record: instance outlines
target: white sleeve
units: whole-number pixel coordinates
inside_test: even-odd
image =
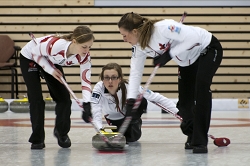
[[[182,26],[184,25],[180,23],[173,20],[167,20],[167,19],[163,21],[162,24],[158,25],[160,26],[159,30],[163,37],[180,42],[182,42],[184,40],[185,36],[185,34],[182,34],[183,27]]]
[[[99,84],[96,84],[93,90],[93,92],[91,98],[92,115],[93,121],[97,127],[99,129],[103,127],[102,122],[102,104],[103,100],[102,97],[101,88]]]
[[[39,38],[39,40],[41,41],[37,42],[36,46],[32,48],[31,52],[33,60],[43,68],[47,73],[52,74],[54,70],[54,62],[48,59],[51,58],[55,60],[53,61],[59,61],[57,62],[65,61],[65,57],[68,46],[71,43],[67,41],[66,40],[51,36],[46,36],[42,38]],[[55,63],[58,64],[60,63]]]
[[[85,58],[84,58],[82,62],[80,62],[80,74],[81,80],[82,92],[83,102],[90,102],[91,94],[92,90],[91,89],[91,61],[90,56],[88,53]]]
[[[52,74],[54,70],[54,64],[49,61],[46,57],[38,53],[40,53],[40,47],[42,46],[38,45],[33,48],[31,53],[32,55],[33,60],[42,67],[44,71],[52,75]]]
[[[173,101],[162,95],[156,92],[154,92],[148,89],[148,90],[145,91],[143,97],[144,97],[151,102],[160,104],[161,105],[165,108],[170,110],[171,112],[176,113],[179,111],[176,107],[176,105]],[[141,85],[139,90],[141,94],[143,91],[143,87],[142,88]]]
[[[170,53],[171,57],[177,56],[181,53],[185,51],[189,50],[196,46],[199,46],[200,44],[200,40],[199,36],[195,30],[195,29],[191,27],[175,21],[173,20],[166,20],[164,26],[161,26],[160,31],[161,34],[166,38],[172,40],[172,45],[174,45],[175,46],[170,48]]]
[[[146,55],[142,52],[142,50],[135,46],[133,46],[132,49],[133,55],[132,55],[130,67],[131,67],[130,72],[129,78],[129,82],[127,96],[128,100],[130,98],[136,98],[138,94],[138,89],[141,83],[141,80],[144,68],[144,64],[146,59]]]

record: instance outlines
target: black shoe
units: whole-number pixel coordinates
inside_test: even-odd
[[[185,144],[185,149],[189,149],[187,150],[192,149],[193,149],[193,145],[192,147],[191,143],[187,142]]]
[[[69,137],[67,136],[69,135],[61,136],[60,135],[56,129],[54,131],[54,135],[57,139],[58,141],[58,145],[63,148],[69,148],[71,145],[71,141]]]
[[[191,140],[192,136],[188,136],[187,140],[185,144],[185,149],[193,149],[193,146],[191,144]]]
[[[193,153],[208,153],[208,151],[207,146],[201,145],[197,146],[193,146]]]
[[[45,148],[45,144],[44,143],[40,143],[36,144],[32,143],[31,145],[31,149],[41,149]]]

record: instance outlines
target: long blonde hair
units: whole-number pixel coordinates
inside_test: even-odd
[[[56,37],[60,37],[58,38],[64,39],[68,41],[72,41],[73,39],[77,40],[75,41],[80,44],[83,43],[87,42],[93,39],[94,41],[95,39],[93,33],[90,29],[89,27],[85,26],[79,26],[74,29],[73,33],[66,34],[64,35],[60,35],[58,34],[54,36]]]
[[[122,28],[130,32],[134,29],[137,29],[139,36],[137,37],[139,37],[138,41],[141,46],[143,49],[148,46],[148,45],[150,41],[151,37],[154,27],[154,23],[155,23],[161,20],[151,20],[140,15],[136,13],[130,12],[132,13],[127,13],[123,15],[118,23],[118,28]]]

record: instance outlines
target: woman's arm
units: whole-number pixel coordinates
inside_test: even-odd
[[[54,68],[54,64],[62,65],[65,61],[66,60],[65,56],[65,52],[66,52],[70,42],[56,37],[50,36],[44,36],[46,37],[38,38],[37,41],[36,46],[32,48],[31,52],[33,60],[38,64],[48,73],[52,75],[53,72],[55,67]]]
[[[131,98],[135,99],[137,97],[138,93],[138,89],[141,83],[141,80],[144,68],[145,61],[147,56],[146,56],[138,46],[134,46],[132,49],[132,51],[133,55],[132,55],[130,67],[131,67],[130,71],[129,80],[129,84],[127,90],[127,99]]]
[[[152,91],[148,89],[148,90],[145,91],[143,96],[148,100],[152,102],[158,103],[159,104],[173,112],[176,113],[179,111],[176,107],[176,105],[173,101],[162,95],[158,93]],[[143,89],[140,85],[140,89],[139,90],[141,94],[143,91]]]
[[[91,86],[91,63],[90,56],[88,53],[85,58],[80,63],[80,72],[82,91],[83,102],[90,102],[91,96],[91,91],[92,93]]]
[[[94,86],[93,91],[91,98],[92,115],[93,122],[95,123],[95,124],[99,129],[103,127],[102,122],[102,102],[103,104],[102,95],[102,88],[100,84],[101,83],[98,83]]]

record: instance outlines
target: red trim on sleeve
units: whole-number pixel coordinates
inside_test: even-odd
[[[85,57],[82,61],[78,60],[80,64],[84,64],[84,63],[88,62],[88,58],[90,55],[88,52]],[[80,55],[79,54],[79,56],[80,56]],[[78,59],[78,58],[77,57],[77,59]]]
[[[177,57],[179,56],[176,56],[176,60],[177,58],[179,61],[183,61]]]
[[[92,84],[91,83],[86,77],[86,73],[90,70],[88,69],[87,69],[83,71],[82,74],[82,80],[88,84]]]
[[[51,55],[51,52],[52,48],[56,41],[57,41],[61,38],[52,37],[52,38],[48,43],[46,48],[46,52],[50,55]]]
[[[90,92],[91,93],[92,92],[90,88],[85,86],[82,86],[82,90],[86,90]]]

